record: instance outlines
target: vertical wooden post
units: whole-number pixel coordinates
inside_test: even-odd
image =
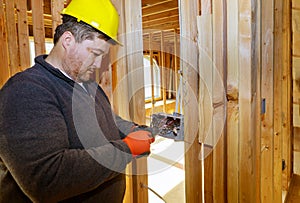
[[[291,87],[292,83],[292,79],[291,48],[291,0],[286,0],[288,1],[284,1],[283,10],[283,51],[284,49],[283,56],[282,91],[282,98],[283,118],[282,129],[283,139],[282,154],[286,164],[286,168],[284,168],[283,173],[282,181],[283,191],[287,192],[291,178],[292,172],[292,150],[293,152],[292,145],[292,118],[291,120],[292,112],[292,106],[291,108],[292,100],[292,92]]]
[[[130,102],[129,104],[130,110],[129,110],[131,118],[134,122],[141,124],[145,124],[146,119],[145,114],[145,107],[144,84],[143,55],[142,21],[141,1],[139,0],[133,0],[129,1],[125,1],[125,10],[126,32],[126,54],[128,70],[128,80],[129,88],[128,90]],[[147,158],[141,158],[132,162],[132,171],[134,175],[132,180],[133,182],[133,202],[148,202],[148,192],[147,188],[142,186],[148,184],[147,169]]]
[[[228,43],[227,50],[228,54],[227,61],[228,65],[227,74],[227,100],[228,98],[227,107],[227,169],[227,198],[228,202],[239,202],[239,153],[239,145],[240,141],[239,134],[239,102],[238,98],[239,92],[239,71],[238,66],[239,56],[239,52],[238,45],[239,47],[238,36],[238,16],[239,12],[238,7],[238,0],[231,0],[227,2],[227,39]]]
[[[214,177],[213,156],[214,141],[213,130],[213,106],[212,102],[213,90],[213,32],[212,24],[211,4],[207,5],[202,2],[201,7],[201,16],[199,16],[197,20],[198,30],[199,67],[200,76],[199,85],[199,108],[200,114],[199,118],[200,120],[199,137],[199,141],[201,144],[201,155],[202,172],[202,183],[204,186],[204,197],[202,197],[205,202],[212,202],[214,197],[213,196],[214,191],[213,186]]]
[[[282,31],[283,25],[283,14],[282,16],[283,8],[283,1],[279,0],[274,0],[274,58],[275,62],[274,63],[274,164],[273,162],[274,172],[274,196],[273,202],[281,203],[282,193],[282,147],[283,143],[282,142],[283,138],[282,129],[282,111],[283,113],[282,104],[282,96],[276,96],[278,95],[282,95],[282,85],[283,55],[283,29]]]
[[[126,53],[126,25],[125,14],[126,10],[125,5],[125,1],[123,0],[120,1],[116,0],[112,0],[112,2],[118,11],[119,12],[120,20],[118,34],[119,32],[118,39],[124,46],[116,46],[112,47],[110,52],[111,54],[112,70],[113,78],[112,76],[113,96],[112,100],[114,111],[123,118],[130,120],[129,110],[128,77],[127,79],[128,71]]]
[[[226,192],[226,142],[226,134],[224,129],[226,129],[225,123],[226,115],[226,106],[225,89],[224,85],[226,81],[227,61],[227,54],[226,50],[227,46],[226,25],[226,1],[220,0],[212,0],[212,18],[213,40],[213,46],[212,44],[213,52],[213,65],[212,69],[213,77],[213,89],[212,93],[213,115],[212,125],[213,129],[214,150],[213,151],[213,177],[214,175],[213,184],[213,190],[214,202],[226,202],[227,197]]]
[[[149,48],[150,64],[151,80],[151,99],[152,113],[156,112],[155,111],[155,102],[156,104],[155,97],[155,92],[154,77],[153,60],[153,53],[152,42],[153,34],[151,31],[149,34]]]
[[[57,26],[61,24],[62,20],[61,19],[61,11],[63,10],[64,6],[64,0],[51,0],[51,5],[52,21],[52,32],[54,37],[55,30]]]
[[[7,35],[8,43],[8,48],[9,58],[10,72],[11,76],[20,71],[20,67],[19,52],[17,34],[16,26],[15,9],[15,0],[10,0],[12,1],[6,1],[5,7],[6,15],[6,23],[7,33],[10,33]]]
[[[7,31],[5,21],[6,21],[5,16],[5,14],[3,4],[3,0],[0,0],[0,59],[1,63],[0,72],[0,88],[3,86],[10,76],[9,61],[8,52],[8,48]]]
[[[29,67],[30,65],[30,57],[29,38],[28,28],[27,17],[27,6],[26,1],[22,0],[16,0],[16,8],[18,21],[18,37],[20,56],[20,69],[23,70]]]
[[[161,31],[161,46],[160,50],[161,56],[161,78],[162,84],[163,108],[163,112],[166,112],[166,99],[167,81],[166,72],[167,74],[166,57],[166,49],[164,41],[164,31]]]
[[[32,9],[32,13],[33,31],[35,47],[35,55],[45,54],[45,31],[44,24],[43,5],[43,1],[41,1],[31,0]]]
[[[180,44],[180,66],[183,73],[183,95],[181,95],[184,100],[183,102],[184,118],[185,152],[185,174],[186,202],[197,203],[202,201],[202,192],[201,169],[202,171],[200,159],[199,161],[200,145],[197,138],[198,136],[198,123],[199,119],[198,106],[198,86],[199,82],[198,65],[197,33],[197,17],[199,14],[199,1],[191,1],[179,0],[180,24],[180,29],[181,33]]]
[[[177,61],[178,56],[177,43],[178,43],[177,38],[177,34],[175,29],[174,31],[174,71],[175,75],[174,73],[175,83],[175,91],[177,95],[178,93],[178,59]],[[177,111],[177,109],[174,110]]]
[[[256,156],[260,155],[256,151],[256,125],[260,122],[256,111],[257,105],[257,83],[257,72],[259,64],[255,63],[257,45],[255,35],[256,37],[255,23],[252,24],[253,20],[256,20],[257,4],[256,0],[239,0],[239,19],[238,23],[239,27],[239,73],[239,113],[240,117],[239,134],[240,139],[239,148],[239,188],[240,186],[239,202],[255,202],[256,196]]]
[[[273,152],[274,148],[273,143],[273,119],[274,99],[273,90],[274,86],[273,81],[274,81],[273,56],[274,46],[273,48],[274,40],[273,34],[274,30],[274,26],[273,22],[274,18],[274,5],[273,0],[268,0],[268,2],[262,4],[262,55],[263,53],[262,62],[262,80],[261,82],[262,86],[261,91],[262,103],[261,130],[261,195],[261,202],[273,202]]]

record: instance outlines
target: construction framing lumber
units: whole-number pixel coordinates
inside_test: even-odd
[[[13,75],[18,72],[20,71],[20,63],[19,52],[18,41],[17,36],[18,38],[16,27],[15,8],[15,0],[10,0],[12,1],[6,1],[5,9],[6,13],[6,27],[7,33],[9,33],[7,36],[8,46],[9,60],[10,70],[10,74]]]
[[[2,87],[6,81],[7,81],[11,74],[10,75],[9,62],[8,41],[7,38],[7,31],[5,21],[6,21],[5,16],[5,11],[3,5],[3,0],[0,0],[0,51],[0,59],[2,67],[0,69],[0,87]]]
[[[30,57],[29,38],[28,28],[27,17],[27,6],[26,1],[22,0],[16,0],[16,7],[18,23],[17,22],[18,28],[18,37],[20,56],[20,69],[23,70],[29,67],[30,65]]]
[[[183,103],[184,115],[185,149],[185,174],[186,172],[185,180],[186,198],[186,202],[202,202],[202,192],[201,170],[202,172],[201,163],[199,158],[200,150],[200,145],[198,141],[198,128],[199,112],[197,111],[198,107],[198,97],[199,81],[198,62],[197,35],[197,17],[199,14],[199,8],[198,1],[188,1],[180,0],[179,3],[181,36],[180,41],[181,42],[180,49],[180,66],[183,73],[183,80],[184,80],[182,88],[184,93],[181,95],[184,99]]]
[[[238,35],[239,41],[239,72],[242,74],[239,74],[239,138],[240,136],[239,149],[239,202],[255,202],[256,194],[256,163],[256,156],[260,156],[256,151],[256,127],[259,121],[256,109],[256,100],[259,99],[257,94],[257,64],[253,65],[256,56],[255,55],[256,40],[255,35],[255,24],[252,24],[252,19],[256,19],[256,0],[247,1],[249,0],[239,0],[239,22],[238,20],[239,31]]]
[[[43,5],[43,1],[41,1],[31,0],[32,10],[33,27],[33,31],[35,47],[35,56],[42,54],[45,54],[46,49],[45,48],[45,34],[44,19],[40,17],[43,16],[43,10],[44,12]]]

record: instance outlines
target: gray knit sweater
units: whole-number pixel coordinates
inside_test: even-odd
[[[109,103],[102,89],[95,83],[85,84],[85,89],[65,76],[58,70],[45,62],[46,55],[36,57],[34,66],[12,77],[0,91],[0,202],[58,202],[62,201],[71,202],[122,202],[125,189],[125,181],[122,172],[131,160],[131,155],[128,146],[121,140],[128,132],[133,123],[123,120],[112,113]]]

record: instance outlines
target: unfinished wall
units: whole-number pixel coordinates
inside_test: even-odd
[[[185,61],[182,66],[186,85],[186,98],[184,110],[185,120],[186,152],[186,197],[188,202],[281,202],[288,189],[292,174],[291,143],[292,138],[291,121],[291,26],[291,1],[270,0],[266,2],[242,0],[223,1],[215,0],[199,0],[199,2],[180,1],[181,9],[181,28],[182,36],[189,39],[187,43],[181,45],[181,60]],[[195,137],[199,136],[199,141],[193,137],[194,129],[200,129]],[[224,127],[220,132],[220,126],[226,114]],[[223,81],[224,87],[219,86],[217,81]],[[192,102],[194,96],[197,100],[196,104]],[[194,115],[197,108],[198,114]]]
[[[186,154],[186,202],[281,202],[282,191],[287,191],[292,172],[291,150],[291,105],[294,104],[294,128],[299,126],[299,76],[300,47],[299,14],[300,6],[298,0],[267,0],[263,2],[256,0],[198,0],[188,1],[180,0],[181,42],[180,66],[182,67],[185,81],[184,101]],[[47,16],[41,17],[43,8],[42,1],[30,0],[34,6],[31,14],[22,0],[0,0],[0,87],[11,76],[29,66],[28,23],[33,21],[32,30],[34,37],[36,54],[44,53],[44,26],[48,26]],[[123,35],[120,40],[126,46],[114,52],[112,58],[117,61],[112,72],[112,84],[106,83],[113,91],[119,81],[128,75],[128,63],[132,69],[140,66],[141,61],[135,61],[135,54],[141,56],[142,44],[129,36]],[[124,117],[143,122],[143,113],[134,108],[129,112],[127,107],[137,104],[142,107],[144,103],[141,90],[134,96],[130,105],[128,82],[113,96],[114,109]],[[135,32],[140,26],[140,11],[128,12],[135,6],[140,8],[140,2],[114,1],[121,16],[120,33]],[[126,198],[127,202],[137,201],[146,202],[147,192],[139,183],[146,181],[145,176],[140,179],[130,179],[129,187],[136,187],[135,192],[131,191]],[[59,22],[59,11],[63,6],[64,0],[59,0],[52,4],[53,24],[54,28]],[[291,58],[293,62],[293,102],[291,98]],[[293,45],[291,43],[291,22],[293,22]],[[290,18],[291,4],[293,8],[293,21]],[[224,86],[220,87],[216,81],[222,81]],[[282,171],[282,160],[285,160],[285,166]],[[294,49],[292,58],[290,53],[291,47]],[[131,42],[127,47],[126,41]]]
[[[293,44],[293,87],[294,87],[293,91],[294,115],[293,113],[294,119],[294,127],[300,128],[300,110],[299,106],[300,102],[300,2],[296,0],[293,0],[293,2],[292,6],[293,6],[292,12],[292,16]]]

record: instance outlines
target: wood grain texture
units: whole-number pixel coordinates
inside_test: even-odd
[[[0,70],[0,88],[3,86],[10,76],[9,59],[8,45],[7,32],[5,21],[5,11],[3,5],[3,0],[0,0],[0,59],[1,63]]]
[[[43,9],[43,1],[39,1],[31,0],[32,8],[32,12],[33,30],[34,39],[35,51],[35,56],[42,55],[40,54],[45,54],[46,50],[45,49],[45,30],[44,26]]]

